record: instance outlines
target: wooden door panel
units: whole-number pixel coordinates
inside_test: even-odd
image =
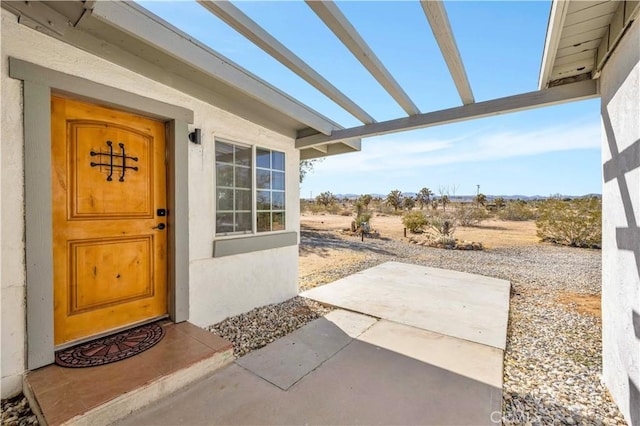
[[[69,182],[73,196],[68,197],[70,218],[77,219],[133,217],[153,217],[153,169],[153,138],[149,135],[131,128],[127,128],[104,122],[82,121],[73,121],[68,123],[70,140],[69,154],[70,158]],[[123,152],[125,156],[124,169],[121,156]]]
[[[163,315],[167,312],[166,258],[167,230],[153,229],[160,223],[166,223],[166,217],[156,217],[157,209],[166,208],[165,134],[164,123],[127,113],[64,98],[52,97],[52,164],[54,288],[54,341],[57,345],[85,338]]]
[[[69,259],[72,266],[70,280],[68,281],[70,300],[70,314],[86,313],[102,309],[113,305],[153,296],[154,289],[151,283],[153,275],[152,249],[153,243],[152,236],[99,240],[70,241],[69,246]]]

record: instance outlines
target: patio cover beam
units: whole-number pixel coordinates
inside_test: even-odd
[[[362,138],[435,126],[530,109],[540,107],[593,98],[599,96],[597,82],[593,79],[536,91],[453,108],[397,119],[351,128],[333,131],[329,136],[318,134],[301,137],[296,140],[296,148],[304,148],[326,143],[337,142],[355,138]]]
[[[377,122],[374,118],[301,59],[269,33],[230,2],[226,0],[221,1],[203,0],[198,0],[198,3],[244,36],[267,53],[280,62],[363,123],[367,124]]]
[[[421,0],[420,2],[433,33],[445,60],[462,101],[465,105],[474,103],[475,101],[459,51],[451,29],[450,23],[442,0]]]
[[[420,114],[419,109],[404,91],[379,59],[353,26],[342,13],[334,2],[329,0],[322,1],[310,0],[304,0],[307,4],[325,24],[340,40],[406,112],[410,116]]]

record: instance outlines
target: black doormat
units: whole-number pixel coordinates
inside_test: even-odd
[[[160,341],[164,336],[164,329],[160,324],[156,322],[85,343],[55,352],[55,363],[60,366],[73,368],[92,367],[106,364],[123,360],[138,354],[152,347]]]

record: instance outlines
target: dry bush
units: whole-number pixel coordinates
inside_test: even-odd
[[[499,211],[498,216],[501,220],[514,221],[525,221],[535,219],[536,213],[534,209],[529,206],[523,201],[518,200],[509,202],[503,209]]]
[[[484,207],[479,207],[462,204],[457,207],[455,213],[455,217],[460,226],[467,227],[477,225],[482,221],[487,219],[489,215]]]
[[[324,210],[328,213],[335,215],[339,214],[342,210],[342,207],[338,204],[332,204],[325,207],[324,206]]]
[[[420,211],[412,211],[404,213],[402,218],[402,222],[405,227],[412,233],[423,233],[424,229],[429,223],[427,217]]]
[[[536,225],[538,229],[537,234],[544,241],[551,242],[557,244],[577,247],[600,248],[602,239],[601,226],[601,199],[594,197],[588,197],[569,201],[552,198],[540,203]]]

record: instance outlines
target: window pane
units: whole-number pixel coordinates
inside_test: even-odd
[[[252,217],[251,213],[236,213],[236,227],[235,232],[250,232],[252,229],[252,222],[251,217]]]
[[[284,230],[285,228],[285,214],[283,213],[273,213],[272,216],[272,231]]]
[[[218,186],[233,187],[233,166],[216,163],[216,185]]]
[[[257,148],[256,151],[256,166],[260,168],[269,168],[271,167],[270,160],[270,151],[268,150]]]
[[[252,149],[249,147],[240,147],[236,146],[235,161],[235,165],[251,166],[251,159]]]
[[[273,193],[272,191],[272,209],[275,210],[284,210],[285,206],[285,193],[283,192],[278,192],[274,191]]]
[[[251,211],[251,206],[252,202],[251,197],[251,190],[235,190],[235,211]]]
[[[219,211],[233,211],[233,189],[217,189],[217,196],[216,209]]]
[[[285,188],[285,174],[282,172],[273,171],[272,176],[272,189],[280,190],[284,190]]]
[[[266,170],[262,170],[258,169],[257,171],[256,169],[256,184],[257,188],[262,189],[269,189],[271,188],[271,184],[270,171]]]
[[[234,146],[230,144],[225,143],[216,141],[215,145],[216,153],[216,161],[218,162],[233,163],[233,158]]]
[[[270,216],[272,215],[268,212],[265,213],[261,212],[257,214],[257,231],[259,232],[270,231],[271,229]]]
[[[257,194],[257,210],[270,210],[271,206],[271,201],[270,197],[271,193],[268,191],[258,191]]]
[[[284,171],[285,169],[284,161],[285,157],[283,152],[272,151],[272,169]]]
[[[234,231],[233,213],[218,213],[216,216],[216,233],[226,233]]]
[[[238,188],[244,188],[251,189],[251,169],[247,167],[235,166],[235,186]]]

